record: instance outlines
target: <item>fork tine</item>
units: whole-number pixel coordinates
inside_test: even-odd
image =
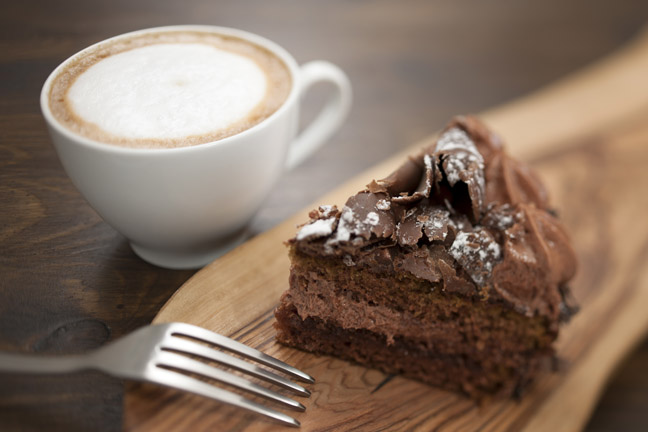
[[[300,425],[299,421],[285,414],[249,400],[237,394],[214,386],[175,371],[159,368],[150,369],[146,376],[145,380],[150,382],[203,396],[218,401],[248,410],[268,417],[288,426],[299,427]]]
[[[309,383],[315,383],[314,378],[307,374],[275,358],[255,349],[233,340],[224,336],[194,325],[183,323],[173,323],[171,329],[173,334],[178,334],[189,337],[221,347],[259,362],[267,366],[275,368],[293,377]]]
[[[175,337],[166,338],[161,348],[165,350],[169,350],[197,356],[220,363],[251,375],[262,379],[292,391],[302,396],[310,396],[310,392],[303,387],[285,378],[240,359],[219,351],[192,341]]]
[[[243,378],[182,355],[171,352],[162,351],[155,357],[156,364],[163,367],[190,373],[194,373],[212,379],[217,380],[277,402],[281,403],[294,409],[301,411],[305,410],[304,405],[292,399],[254,383],[248,381]]]

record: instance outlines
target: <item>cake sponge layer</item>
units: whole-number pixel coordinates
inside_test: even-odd
[[[276,311],[277,338],[284,344],[316,353],[330,355],[378,369],[388,374],[397,374],[448,390],[463,393],[475,399],[483,399],[490,396],[500,397],[519,396],[538,371],[550,367],[550,358],[537,352],[502,353],[494,351],[480,358],[463,354],[445,355],[425,348],[416,342],[398,337],[388,346],[385,336],[361,329],[353,330],[343,328],[312,317],[302,320],[294,307],[288,303],[283,303]]]

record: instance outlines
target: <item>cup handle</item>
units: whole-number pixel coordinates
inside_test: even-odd
[[[287,169],[291,169],[300,164],[336,132],[346,118],[350,110],[352,95],[350,81],[344,72],[334,64],[324,61],[312,61],[301,66],[299,97],[302,98],[312,85],[318,82],[330,82],[335,86],[335,90],[329,97],[324,106],[312,122],[296,137],[291,146],[287,157],[286,164]]]

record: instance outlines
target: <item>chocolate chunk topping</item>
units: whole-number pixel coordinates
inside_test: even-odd
[[[482,228],[478,228],[473,231],[460,231],[457,235],[449,250],[449,252],[470,276],[475,283],[479,286],[484,286],[486,282],[491,276],[494,267],[501,258],[501,252],[500,247],[488,230]]]
[[[403,218],[397,225],[397,230],[396,234],[398,243],[403,246],[412,246],[417,244],[422,238],[426,238],[430,242],[445,242],[450,232],[456,231],[457,223],[451,219],[449,211],[442,207],[430,205],[429,203],[424,203],[419,206],[414,207],[408,210]],[[458,224],[464,224],[468,221],[463,221]]]
[[[314,255],[337,256],[350,265],[376,260],[376,269],[403,272],[434,282],[443,281],[444,290],[507,304],[520,313],[555,318],[567,315],[573,307],[562,290],[575,271],[576,261],[563,227],[557,219],[547,211],[547,193],[531,168],[505,155],[500,139],[473,117],[459,117],[454,119],[435,144],[410,159],[385,179],[371,182],[366,189],[351,197],[340,211],[333,207],[323,208],[311,215],[311,221],[301,228],[293,242],[300,251]],[[377,253],[382,248],[388,248],[393,253]]]
[[[331,237],[327,243],[332,246],[337,244],[351,241],[355,244],[361,244],[363,240],[367,241],[373,238],[387,238],[391,237],[395,230],[395,221],[391,209],[391,205],[387,205],[389,197],[384,193],[379,193],[361,192],[349,198],[340,215],[335,234]]]

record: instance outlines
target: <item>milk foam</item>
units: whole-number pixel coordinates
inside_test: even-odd
[[[262,68],[253,60],[243,55],[223,50],[211,45],[196,43],[165,43],[140,47],[113,55],[97,62],[77,77],[68,92],[69,105],[78,117],[99,127],[112,135],[125,138],[172,139],[211,133],[224,129],[246,117],[266,96],[267,78]]]

